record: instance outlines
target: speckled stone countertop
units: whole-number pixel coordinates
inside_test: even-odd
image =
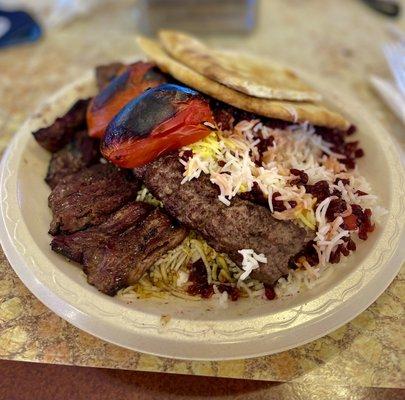
[[[35,299],[14,274],[2,251],[0,251],[0,358],[18,360],[176,373],[282,381],[293,380],[297,382],[386,387],[404,387],[405,377],[404,336],[405,268],[381,297],[356,319],[327,336],[304,346],[275,355],[242,361],[216,362],[187,362],[160,358],[129,351],[99,340],[79,330],[58,317]],[[405,144],[404,129],[373,93],[366,80],[369,73],[388,77],[389,73],[378,46],[389,38],[385,28],[388,20],[370,11],[358,1],[308,0],[273,0],[260,2],[259,24],[252,35],[239,37],[213,36],[207,40],[222,46],[250,49],[307,69],[326,78],[343,90],[350,91],[381,120],[401,145]],[[60,30],[53,32],[38,44],[0,51],[0,151],[2,152],[20,124],[51,93],[75,79],[84,71],[98,64],[134,55],[137,51],[134,39],[136,29],[130,8],[135,2],[129,1],[99,9],[92,16],[79,20]],[[403,17],[397,24],[405,28]]]

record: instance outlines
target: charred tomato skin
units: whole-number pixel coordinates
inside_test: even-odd
[[[102,138],[109,123],[114,117],[127,103],[141,94],[146,90],[160,85],[167,82],[166,76],[158,70],[153,63],[138,62],[128,66],[94,97],[90,103],[86,115],[89,134],[92,137]]]
[[[144,165],[162,155],[199,140],[208,135],[211,131],[203,122],[213,123],[213,116],[208,102],[197,92],[189,88],[173,84],[165,84],[158,87],[148,90],[140,96],[128,103],[114,118],[108,126],[101,144],[101,152],[111,162],[123,168],[133,168]]]

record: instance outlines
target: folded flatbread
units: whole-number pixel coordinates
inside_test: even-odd
[[[299,101],[321,101],[321,96],[304,83],[292,70],[268,59],[256,57],[245,53],[238,53],[214,49],[207,46],[199,40],[182,32],[168,30],[162,30],[159,34],[160,41],[164,48],[172,57],[208,78],[240,92],[260,98]]]
[[[148,57],[158,65],[161,70],[168,73],[182,83],[216,99],[220,100],[237,108],[263,116],[293,122],[302,123],[307,121],[314,125],[340,129],[344,130],[349,128],[350,124],[344,117],[320,104],[307,102],[298,102],[266,99],[250,96],[230,88],[204,76],[176,60],[167,53],[157,41],[144,37],[138,37],[137,42],[140,47]]]

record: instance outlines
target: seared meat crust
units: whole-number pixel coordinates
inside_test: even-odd
[[[84,168],[99,162],[101,155],[99,149],[99,140],[88,137],[87,131],[78,131],[75,135],[72,141],[63,148],[52,154],[45,180],[52,189],[60,182],[62,178],[77,172]]]
[[[53,153],[61,149],[72,140],[76,132],[86,129],[86,113],[88,104],[90,99],[82,100],[77,101],[68,111],[65,115],[56,119],[50,126],[40,129],[33,133],[35,139],[45,149]]]
[[[70,175],[62,179],[58,185],[53,189],[48,199],[48,204],[52,211],[53,217],[50,228],[49,233],[53,235],[60,233],[73,233],[91,226],[99,225],[107,220],[111,213],[119,209],[129,201],[134,199],[141,184],[129,171],[120,170],[112,165],[108,164],[96,164],[96,165],[86,168],[75,174]]]
[[[89,255],[85,254],[84,259],[84,270],[87,275],[88,282],[93,285],[102,292],[109,295],[115,295],[117,291],[138,281],[142,276],[161,256],[181,243],[187,235],[186,229],[182,227],[177,227],[173,226],[172,221],[164,214],[160,210],[156,209],[138,226],[134,226],[120,236],[111,238],[104,247],[99,247]]]
[[[181,185],[183,167],[179,162],[177,155],[170,155],[152,162],[146,170],[144,182],[153,195],[163,202],[165,210],[173,217],[177,219],[188,228],[198,231],[216,251],[226,253],[236,264],[241,265],[242,257],[237,251],[243,249],[252,249],[257,253],[263,253],[267,258],[267,263],[262,265],[251,275],[265,283],[272,284],[282,276],[288,274],[288,260],[300,251],[308,238],[305,230],[291,223],[277,220],[271,214],[270,210],[264,207],[239,198],[234,198],[228,207],[218,200],[218,190],[209,180],[208,176],[203,176]]]
[[[133,201],[125,205],[117,211],[111,214],[105,222],[99,225],[68,235],[58,235],[54,237],[51,243],[52,250],[65,256],[71,260],[79,263],[83,263],[84,253],[88,256],[97,248],[101,248],[113,237],[120,235],[130,228],[137,225],[142,222],[154,207],[146,203]]]
[[[126,66],[122,63],[118,62],[114,62],[109,64],[97,66],[95,69],[95,73],[97,85],[99,90],[100,91],[112,81]]]

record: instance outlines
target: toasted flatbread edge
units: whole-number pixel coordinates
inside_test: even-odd
[[[312,103],[284,101],[264,99],[254,97],[241,93],[226,86],[216,82],[196,72],[172,58],[162,47],[157,41],[145,37],[139,36],[137,42],[142,51],[153,61],[159,66],[161,70],[169,74],[182,83],[203,93],[240,109],[266,117],[273,118],[298,123],[308,122],[315,125],[345,130],[349,128],[350,124],[344,117],[337,113],[328,109],[322,105]]]
[[[270,68],[287,71],[292,74],[299,82],[302,87],[301,89],[284,88],[286,89],[273,87],[255,82],[254,79],[250,80],[241,77],[232,75],[222,67],[221,59],[225,52],[214,49],[210,49],[196,38],[179,31],[167,30],[161,30],[159,33],[159,39],[165,51],[176,60],[208,78],[213,80],[237,91],[256,97],[275,100],[300,101],[307,101],[312,102],[321,100],[322,96],[313,90],[292,71],[288,68],[264,58],[260,58],[249,54],[239,54],[227,51],[225,53],[230,57],[234,58],[242,63],[247,59],[250,63],[254,62],[259,63]],[[193,56],[194,53],[201,61],[197,61]],[[188,41],[188,45],[181,45],[183,41]],[[220,60],[216,59],[218,53]]]

